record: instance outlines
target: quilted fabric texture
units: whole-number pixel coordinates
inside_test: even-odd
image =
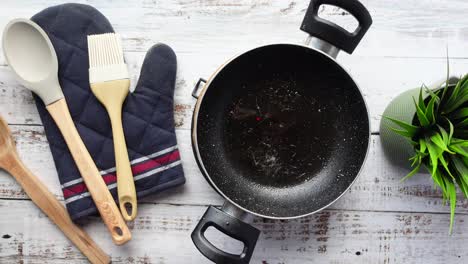
[[[124,104],[122,117],[126,140],[138,197],[158,192],[184,183],[185,181],[176,140],[173,116],[173,99],[177,64],[175,55],[171,48],[163,44],[157,44],[150,49],[145,58],[138,83],[134,92],[129,94]],[[117,195],[115,165],[111,125],[106,111],[91,92],[89,85],[88,68],[87,35],[114,32],[110,23],[100,12],[90,6],[79,4],[66,4],[47,8],[31,18],[47,32],[57,53],[59,65],[59,80],[73,119],[78,131],[116,201]],[[77,219],[97,212],[92,200],[60,132],[40,99],[35,97],[40,116],[43,123],[60,180],[66,205],[72,219]]]

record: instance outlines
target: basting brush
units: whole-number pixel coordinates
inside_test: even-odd
[[[89,71],[89,78],[92,91],[99,101],[103,104],[107,111],[111,121],[113,135],[117,177],[117,186],[120,209],[124,219],[130,221],[136,217],[137,211],[136,194],[134,182],[130,164],[122,125],[122,106],[125,99],[129,92],[130,83],[128,69],[124,61],[123,52],[120,36],[114,33],[104,33],[106,34],[88,35]]]

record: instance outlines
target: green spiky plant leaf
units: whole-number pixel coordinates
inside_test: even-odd
[[[413,170],[402,179],[406,180],[414,175],[424,166],[428,169],[434,182],[442,191],[443,200],[449,202],[451,214],[449,232],[451,233],[453,225],[457,198],[456,185],[467,199],[468,197],[468,73],[455,84],[450,84],[447,74],[447,80],[442,88],[435,91],[430,90],[422,86],[418,98],[413,98],[416,114],[411,124],[389,117],[384,117],[392,122],[395,126],[389,129],[408,139],[414,148],[415,154],[410,160]],[[428,94],[427,99],[423,98],[423,88]]]

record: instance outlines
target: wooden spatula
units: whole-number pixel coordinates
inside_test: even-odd
[[[57,225],[62,231],[81,251],[89,260],[92,263],[109,263],[110,259],[104,251],[81,229],[73,223],[64,207],[54,196],[40,180],[27,169],[18,156],[10,131],[5,121],[0,116],[0,167],[6,170],[14,177],[34,203]]]

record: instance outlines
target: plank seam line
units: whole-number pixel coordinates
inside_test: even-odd
[[[367,210],[345,209],[341,209],[327,208],[322,211],[345,212],[360,212],[383,213],[390,213],[413,214],[424,214],[445,215],[449,215],[451,212],[441,212],[419,211],[409,211],[387,210]],[[180,207],[180,206],[195,207],[204,207],[213,206],[219,208],[223,205],[203,204],[183,204],[169,203],[165,203],[151,202],[143,201],[138,204],[161,205],[166,205]],[[4,198],[0,198],[0,201],[32,201],[28,198],[6,198],[2,197]],[[468,215],[468,212],[457,212],[456,215]],[[57,198],[62,202],[63,202],[63,198]]]

